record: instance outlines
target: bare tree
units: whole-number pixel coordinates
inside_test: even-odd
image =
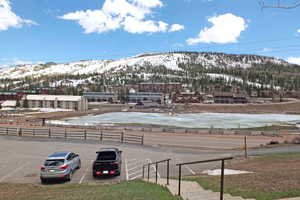
[[[298,7],[300,7],[300,0],[272,0],[270,0],[274,2],[273,4],[269,3],[265,3],[268,1],[265,0],[264,1],[260,1],[259,3],[262,9],[267,8],[275,8],[288,9],[292,9]]]

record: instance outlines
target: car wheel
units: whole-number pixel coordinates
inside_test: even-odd
[[[79,161],[77,168],[78,169],[82,168],[81,167],[81,161]]]
[[[48,182],[44,179],[42,178],[40,179],[42,184],[46,184]]]
[[[72,177],[72,173],[73,173],[71,170],[70,172],[67,176],[66,180],[69,181],[71,181]]]

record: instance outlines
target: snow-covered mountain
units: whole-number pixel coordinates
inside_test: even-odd
[[[223,68],[238,67],[247,68],[254,64],[262,64],[271,63],[275,64],[290,65],[286,61],[276,58],[252,55],[237,55],[218,53],[173,52],[175,53],[168,53],[146,54],[140,55],[133,57],[116,60],[92,60],[58,64],[57,63],[37,64],[32,64],[10,67],[0,70],[0,78],[6,78],[10,79],[17,78],[23,78],[27,76],[31,76],[38,77],[44,75],[67,74],[84,74],[99,73],[114,72],[125,69],[129,66],[133,66],[137,67],[142,66],[164,66],[172,70],[180,70],[182,69],[178,66],[183,63],[198,64],[208,68],[211,67],[218,67]]]

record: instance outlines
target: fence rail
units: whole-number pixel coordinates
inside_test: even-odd
[[[62,129],[40,128],[33,128],[13,127],[0,127],[0,135],[16,136],[25,137],[41,137],[52,138],[73,139],[90,140],[90,139],[94,140],[103,141],[111,141],[123,143],[139,144],[144,145],[144,136],[142,135],[127,134],[123,132],[111,132],[100,130],[92,130],[92,131],[84,129],[80,130],[74,130]]]

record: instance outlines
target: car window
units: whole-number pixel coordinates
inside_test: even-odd
[[[67,158],[68,161],[72,160],[74,158],[73,153],[70,153]]]
[[[97,156],[97,160],[116,160],[116,153],[112,151],[108,151],[106,152],[99,152]]]
[[[54,159],[52,160],[46,160],[44,164],[44,166],[60,166],[64,164],[64,159]]]

